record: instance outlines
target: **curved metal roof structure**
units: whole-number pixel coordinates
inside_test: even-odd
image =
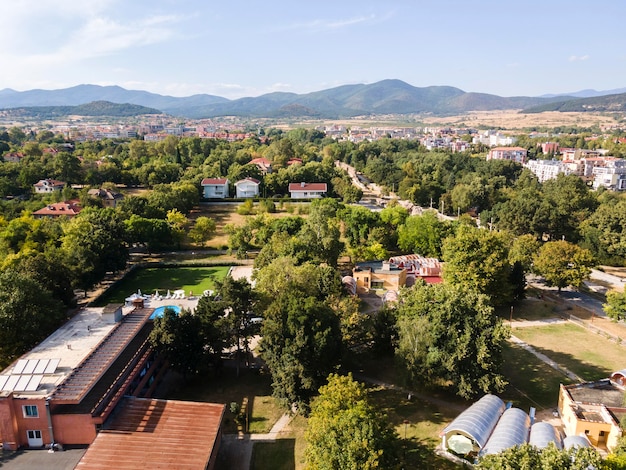
[[[481,451],[481,455],[496,454],[508,448],[526,443],[528,438],[530,426],[530,418],[527,413],[520,409],[516,408],[508,408],[502,415],[485,446]]]
[[[592,447],[587,437],[580,435],[571,435],[573,436],[568,436],[563,439],[563,446],[565,449],[569,449],[573,447]]]
[[[541,449],[548,447],[549,443],[553,442],[558,450],[562,449],[562,443],[560,435],[554,426],[546,422],[536,422],[531,427],[530,431],[529,444]]]
[[[478,451],[484,447],[488,440],[498,421],[506,408],[504,402],[497,396],[488,394],[484,396],[462,413],[449,425],[443,430],[445,447],[450,450],[458,454],[467,454],[473,451]]]

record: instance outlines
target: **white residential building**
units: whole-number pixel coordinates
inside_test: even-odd
[[[234,183],[236,190],[236,198],[251,198],[255,197],[259,195],[259,189],[260,181],[253,178],[249,177],[238,181]]]
[[[201,185],[203,188],[203,197],[209,199],[213,199],[217,198],[220,199],[229,197],[229,183],[228,179],[224,178],[204,178],[201,183]]]
[[[527,156],[527,149],[520,147],[497,147],[491,149],[488,154],[486,158],[488,160],[508,160],[523,164],[525,163]]]
[[[542,183],[548,180],[556,178],[559,173],[567,175],[574,173],[568,163],[557,160],[529,160],[524,166],[534,173],[540,182]]]
[[[626,160],[622,159],[609,159],[607,158],[604,166],[597,166],[593,168],[593,188],[596,189],[603,187],[619,191],[626,190]]]
[[[321,198],[326,194],[327,190],[327,183],[308,183],[302,182],[300,183],[290,183],[289,186],[290,197],[293,199],[298,199]]]

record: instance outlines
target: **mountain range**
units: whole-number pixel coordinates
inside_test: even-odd
[[[395,114],[422,114],[447,115],[460,114],[472,111],[482,111],[512,109],[540,109],[544,107],[558,110],[565,102],[584,101],[577,97],[560,95],[537,97],[502,97],[490,94],[466,92],[458,88],[446,86],[415,87],[400,80],[389,79],[370,84],[346,85],[304,94],[278,92],[232,100],[213,95],[201,94],[185,97],[166,96],[139,90],[127,90],[118,86],[79,85],[70,88],[54,90],[32,90],[20,92],[10,89],[0,90],[0,109],[52,106],[76,106],[97,101],[107,101],[113,103],[139,105],[171,115],[189,118],[206,118],[222,116],[234,116],[279,118],[300,117],[336,118],[366,115]],[[613,100],[626,103],[626,95],[612,95],[620,97]],[[582,93],[597,95],[603,93],[585,89]],[[582,103],[579,108],[586,109]]]

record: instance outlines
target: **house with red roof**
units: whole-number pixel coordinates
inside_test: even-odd
[[[256,165],[261,172],[263,174],[267,174],[272,173],[272,162],[266,158],[262,157],[258,157],[260,158],[255,158],[250,161],[249,164],[251,164]]]
[[[34,184],[34,189],[36,193],[43,193],[41,194],[51,193],[57,191],[61,191],[66,187],[66,183],[61,181],[48,178],[41,180]]]
[[[302,182],[300,183],[289,183],[289,189],[290,197],[293,199],[302,199],[319,198],[324,197],[327,192],[327,183],[310,183]]]
[[[63,216],[71,218],[77,215],[82,209],[76,199],[72,201],[66,201],[49,204],[43,208],[33,212],[33,218],[54,218]]]
[[[260,181],[254,178],[249,177],[238,181],[234,183],[236,190],[236,198],[250,198],[255,197],[259,195],[259,189]]]
[[[201,185],[203,188],[203,197],[207,199],[221,199],[229,197],[229,180],[226,178],[204,178],[201,183]]]

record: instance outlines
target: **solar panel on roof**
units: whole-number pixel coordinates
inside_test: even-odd
[[[25,388],[25,391],[36,391],[43,378],[43,375],[33,375],[31,379]]]
[[[28,361],[28,360],[23,359],[19,359],[17,363],[12,372],[14,374],[21,374]]]
[[[49,374],[51,374],[55,372],[60,362],[60,359],[51,359],[48,364],[45,370],[44,369],[44,373]]]
[[[15,391],[24,391],[27,385],[31,379],[33,375],[20,375],[18,381],[15,385],[13,389]]]
[[[2,390],[5,384],[9,377],[8,375],[0,375],[0,390]]]
[[[32,374],[36,366],[39,361],[39,359],[29,359],[27,363],[22,372],[23,373],[28,374]]]
[[[5,391],[13,391],[16,384],[21,376],[19,375],[10,375],[8,379],[4,385],[2,390]]]
[[[49,359],[40,359],[37,364],[33,371],[34,374],[42,374],[50,361]]]

